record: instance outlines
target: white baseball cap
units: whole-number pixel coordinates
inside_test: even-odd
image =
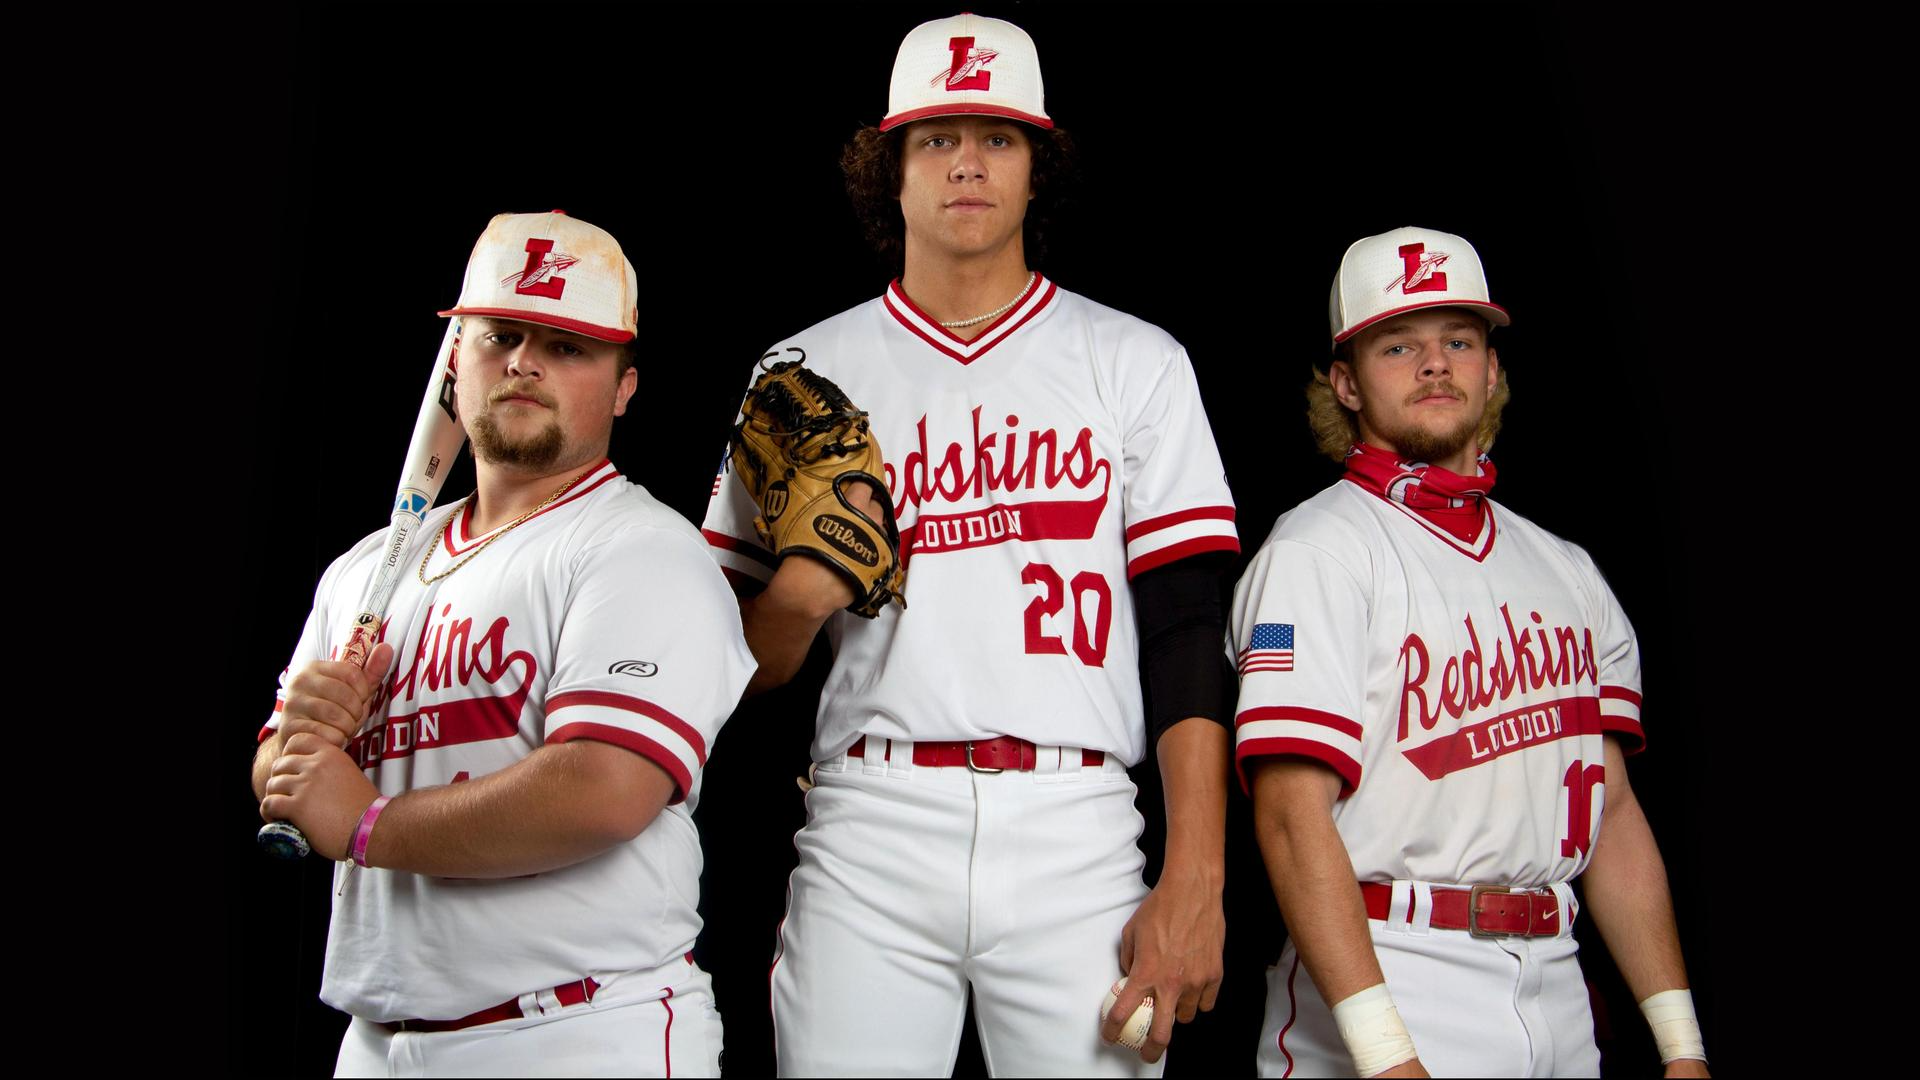
[[[541,324],[616,343],[630,342],[637,335],[637,272],[611,233],[557,210],[548,213],[496,215],[473,248],[458,303],[441,316],[491,316]]]
[[[1054,125],[1045,112],[1041,73],[1034,42],[1025,31],[1010,22],[968,14],[923,23],[908,34],[899,49],[892,72],[887,114],[878,127],[882,131],[928,117],[974,114],[1007,117],[1050,130]]]
[[[1346,341],[1365,328],[1392,315],[1423,308],[1443,306],[1465,307],[1485,316],[1493,325],[1510,325],[1508,312],[1491,302],[1484,269],[1475,248],[1461,236],[1427,229],[1405,227],[1356,241],[1345,253],[1331,290],[1329,315],[1334,345]]]

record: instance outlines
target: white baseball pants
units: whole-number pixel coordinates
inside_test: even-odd
[[[1387,986],[1424,1066],[1434,1076],[1598,1076],[1600,1064],[1588,997],[1568,917],[1558,937],[1476,939],[1466,931],[1430,928],[1421,917],[1433,904],[1413,904],[1414,920],[1408,921],[1407,889],[1400,889],[1388,921],[1369,920],[1369,928]],[[1277,965],[1269,969],[1266,1014],[1258,1060],[1261,1077],[1355,1077],[1354,1064],[1312,979],[1289,941]],[[1570,890],[1563,895],[1563,911],[1574,911]]]
[[[607,980],[591,1001],[536,1015],[448,1032],[396,1032],[356,1016],[343,1039],[334,1075],[341,1077],[582,1076],[607,1077],[719,1077],[723,1029],[707,973],[689,963],[668,996],[661,996],[658,980],[643,978],[653,972],[635,972]]]
[[[948,1076],[955,1061],[971,986],[985,1064],[993,1075],[1155,1077],[1165,1067],[1099,1039],[1100,1004],[1119,971],[1120,932],[1145,895],[1134,785],[1111,754],[1101,766],[1081,766],[1078,750],[1041,747],[1039,769],[988,774],[965,768],[911,766],[911,743],[886,740],[869,736],[864,759],[842,757],[816,766],[807,824],[795,838],[799,853],[771,980],[778,1066],[781,1076]]]

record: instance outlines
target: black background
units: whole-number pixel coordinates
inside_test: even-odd
[[[1326,357],[1326,288],[1348,242],[1407,223],[1459,232],[1474,242],[1515,325],[1494,335],[1515,392],[1497,450],[1500,501],[1591,551],[1637,627],[1645,662],[1649,752],[1633,760],[1632,779],[1666,853],[1697,1003],[1718,1071],[1758,1062],[1761,1039],[1734,1021],[1762,963],[1752,935],[1716,893],[1748,847],[1734,799],[1747,720],[1725,675],[1741,662],[1748,575],[1764,563],[1736,488],[1753,384],[1722,362],[1728,266],[1743,245],[1738,144],[1769,108],[1760,94],[1725,89],[1753,26],[1686,24],[1669,12],[1474,5],[1251,8],[1010,3],[983,10],[1021,23],[1040,47],[1050,114],[1080,142],[1087,184],[1041,268],[1067,288],[1165,327],[1189,348],[1232,484],[1247,557],[1281,512],[1334,479],[1299,418],[1308,368]],[[243,550],[245,587],[225,598],[242,632],[226,643],[212,752],[198,746],[215,824],[197,842],[221,852],[226,966],[211,978],[234,1070],[327,1073],[345,1020],[317,1002],[328,868],[269,864],[251,846],[257,816],[241,776],[322,568],[357,538],[380,528],[424,379],[472,242],[493,213],[563,208],[616,234],[642,275],[641,390],[613,436],[613,461],[696,522],[749,366],[768,344],[877,294],[889,276],[866,251],[847,206],[835,160],[853,129],[882,115],[890,60],[907,29],[955,9],[906,4],[820,7],[311,7],[251,18],[245,99],[225,102],[250,147],[222,168],[257,253],[236,271],[261,312],[251,409],[232,434],[252,446],[250,490],[274,496]],[[803,683],[741,708],[715,746],[698,816],[707,853],[699,962],[714,975],[732,1076],[772,1072],[765,977],[803,808],[791,778],[804,769],[815,687]],[[1176,1032],[1168,1074],[1250,1073],[1264,989],[1282,934],[1238,792],[1230,809],[1227,980],[1217,1011]],[[1656,1069],[1638,1013],[1583,922],[1610,1073]],[[1138,770],[1151,874],[1157,869],[1160,789],[1150,766]],[[444,497],[471,489],[464,461]],[[970,1039],[958,1068],[978,1070]]]

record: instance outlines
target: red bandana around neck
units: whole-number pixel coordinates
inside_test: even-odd
[[[1484,453],[1478,460],[1479,475],[1468,477],[1428,464],[1403,462],[1393,452],[1363,444],[1354,444],[1345,462],[1347,469],[1346,477],[1374,494],[1406,506],[1437,527],[1467,543],[1476,541],[1486,517],[1485,497],[1496,481],[1495,466]]]

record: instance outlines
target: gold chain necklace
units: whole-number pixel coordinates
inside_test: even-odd
[[[588,476],[598,470],[596,466],[570,480],[541,503],[491,535],[479,547],[447,569],[430,577],[426,576],[426,569],[434,552],[434,546],[430,545],[417,570],[417,576],[423,585],[428,585],[447,577],[474,559],[494,542],[558,500]],[[450,537],[454,522],[464,511],[455,511],[449,515],[442,531],[442,542],[451,550],[452,546]],[[465,500],[470,504],[474,495]]]

